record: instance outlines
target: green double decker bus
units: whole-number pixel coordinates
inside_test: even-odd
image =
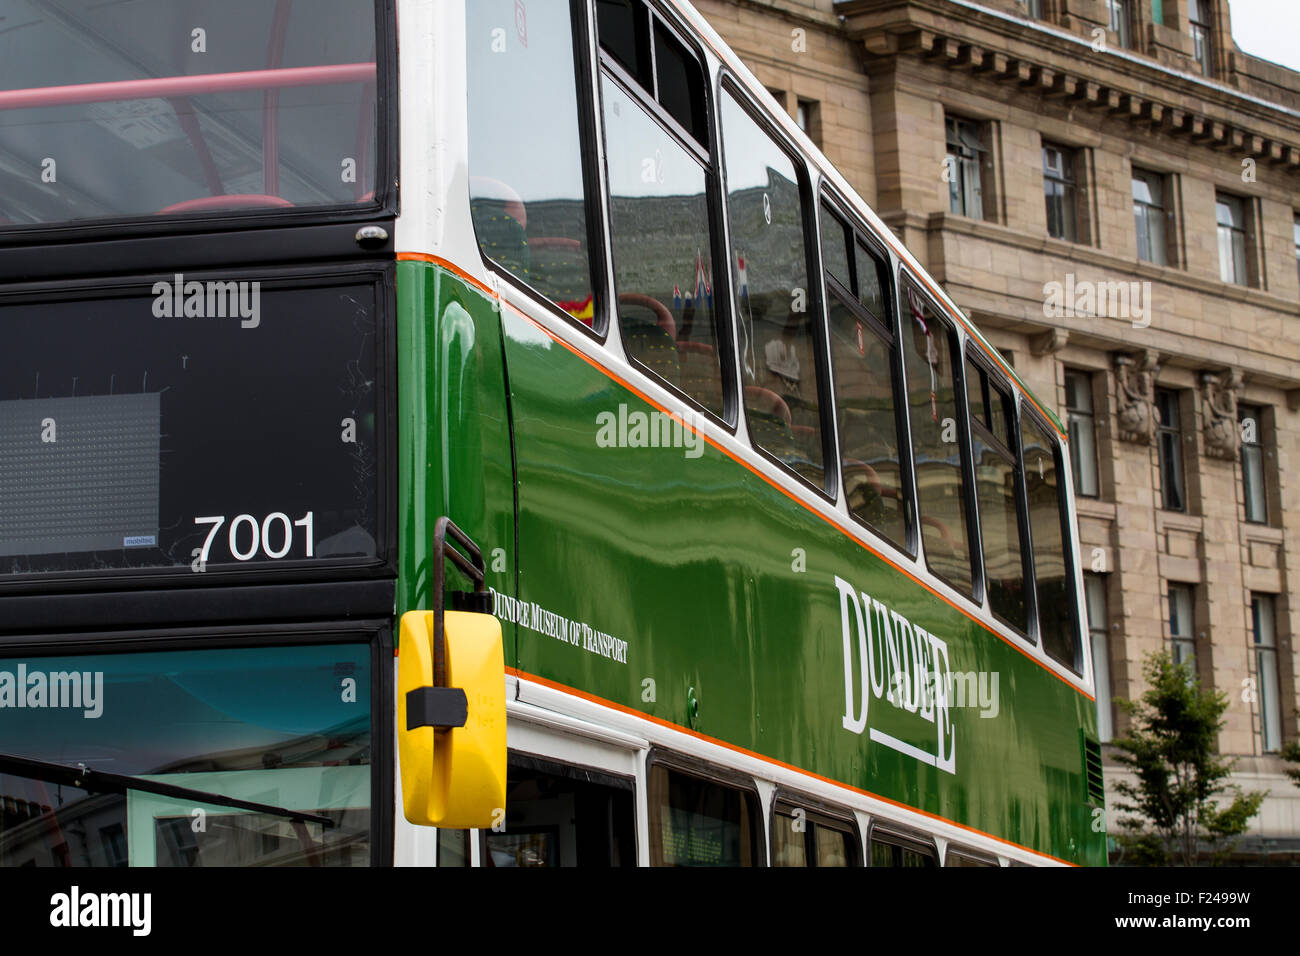
[[[884,866],[1104,864],[1107,839],[1079,560],[1063,428],[685,0],[131,0],[0,0],[0,859],[3,865]]]

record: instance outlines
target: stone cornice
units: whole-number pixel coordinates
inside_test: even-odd
[[[739,7],[760,10],[767,14],[775,14],[793,22],[817,28],[827,32],[840,33],[842,26],[842,18],[834,14],[825,12],[792,0],[721,0],[731,5]]]
[[[837,7],[846,17],[846,34],[862,43],[869,73],[886,65],[883,61],[900,56],[914,57],[1049,100],[1096,110],[1096,114],[1127,122],[1147,132],[1157,132],[1300,172],[1300,115],[1281,106],[1270,106],[1219,84],[1206,85],[1141,58],[1095,53],[1061,30],[1036,29],[1031,22],[1007,19],[943,0],[853,0]]]

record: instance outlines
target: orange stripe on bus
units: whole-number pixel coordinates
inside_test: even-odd
[[[497,292],[480,280],[447,259],[429,254],[410,252],[399,252],[395,255],[398,261],[417,261],[430,263],[445,268],[495,299],[499,297]]]
[[[888,804],[964,830],[1020,850],[1070,866],[1076,866],[1071,862],[994,835],[935,813],[929,812],[846,783],[698,732],[663,718],[657,717],[517,668],[505,667],[506,673],[517,678],[534,682],[552,689],[688,735],[694,738],[755,759]]]
[[[600,364],[597,360],[564,341],[548,328],[512,304],[501,300],[515,313],[533,325],[547,336],[606,376],[628,389],[654,408],[690,428],[694,433],[720,452],[746,469],[796,504],[818,517],[888,565],[928,591],[1032,662],[1091,701],[1096,701],[1094,697],[1030,653],[1013,640],[991,629],[987,624],[870,545],[838,521],[811,507],[805,502],[769,476],[710,437],[701,433],[677,414],[655,400],[613,371]]]

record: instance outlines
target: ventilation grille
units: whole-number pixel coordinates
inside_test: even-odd
[[[1098,741],[1081,732],[1085,789],[1088,802],[1098,806],[1104,806],[1104,783],[1102,769],[1101,747]]]

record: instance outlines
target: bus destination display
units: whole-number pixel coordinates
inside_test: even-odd
[[[8,346],[0,355],[0,579],[23,575],[116,570],[172,570],[203,573],[241,567],[321,562],[370,564],[378,560],[379,460],[378,275],[358,275],[327,280],[232,283],[178,275],[142,288],[0,303],[0,329]],[[216,302],[231,288],[230,308],[211,307]]]

